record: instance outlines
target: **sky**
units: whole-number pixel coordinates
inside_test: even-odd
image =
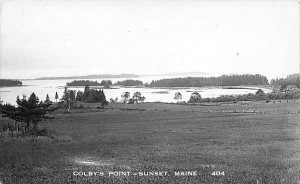
[[[83,75],[96,74],[113,74],[130,73],[142,75],[182,72],[204,72],[213,75],[230,74],[257,73],[265,75],[269,78],[284,77],[290,74],[299,72],[299,14],[299,2],[295,0],[260,1],[256,0],[228,1],[163,0],[159,1],[153,0],[99,0],[21,0],[2,0],[0,10],[0,78],[27,79],[42,77]]]

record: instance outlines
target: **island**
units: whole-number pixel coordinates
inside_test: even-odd
[[[143,85],[143,82],[139,80],[135,80],[129,79],[128,80],[120,81],[116,81],[118,82],[114,83],[114,85],[127,86],[139,86]]]
[[[105,88],[109,88],[112,84],[111,80],[103,80],[99,83],[98,81],[84,80],[75,80],[71,82],[67,82],[66,85],[66,86],[70,87],[70,86],[74,87],[79,86],[103,86]]]
[[[4,87],[17,86],[22,86],[22,82],[18,80],[10,79],[0,79],[0,87]]]

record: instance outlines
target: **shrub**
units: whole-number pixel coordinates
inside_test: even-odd
[[[211,99],[209,98],[203,98],[202,97],[201,102],[210,102]]]
[[[104,107],[102,106],[97,106],[96,109],[104,109]]]
[[[129,98],[128,104],[134,104],[135,102],[135,100],[131,98],[130,100]]]
[[[197,92],[193,92],[191,95],[190,99],[189,99],[188,103],[200,103],[201,101],[201,95]]]

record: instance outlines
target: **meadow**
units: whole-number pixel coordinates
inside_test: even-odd
[[[300,108],[298,100],[285,100],[277,101],[268,103],[261,101],[249,102],[245,104],[239,103],[215,103],[200,105],[153,103],[129,104],[110,104],[104,109],[97,109],[98,104],[85,104],[83,109],[74,110],[68,113],[62,110],[57,111],[54,115],[55,119],[39,123],[41,127],[46,127],[53,132],[54,137],[24,138],[17,139],[4,136],[0,137],[0,182],[5,183],[130,183],[296,183],[300,181]],[[147,173],[158,171],[167,171],[165,176],[145,176],[133,175],[134,173],[143,172]],[[197,176],[175,176],[174,172],[180,172],[197,171]],[[83,176],[77,175],[81,172],[87,173],[92,171],[99,173],[92,176]],[[121,176],[107,175],[111,171],[122,172]],[[105,176],[100,176],[101,171]],[[3,117],[0,121],[6,121]],[[127,176],[125,172],[131,173]]]

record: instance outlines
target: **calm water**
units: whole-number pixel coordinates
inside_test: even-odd
[[[203,87],[201,88],[188,88],[174,89],[162,88],[158,89],[148,88],[130,88],[108,89],[104,89],[107,100],[111,98],[115,99],[117,96],[120,100],[123,92],[128,91],[132,96],[135,91],[140,91],[142,95],[146,97],[145,102],[177,102],[173,99],[176,92],[181,92],[183,101],[188,101],[192,92],[196,91],[201,94],[202,98],[211,97],[217,97],[221,95],[232,95],[254,93],[256,92],[256,90],[250,89],[225,89],[213,87]],[[0,88],[0,96],[1,100],[5,103],[15,104],[16,98],[19,94],[20,98],[24,95],[29,96],[33,91],[41,100],[45,100],[47,93],[51,100],[55,102],[55,93],[57,92],[60,99],[63,94],[65,83],[73,81],[75,79],[68,79],[66,80],[23,80],[22,82],[24,86],[16,87],[4,87]],[[148,76],[146,77],[134,78],[134,80],[140,80],[144,82],[150,82],[154,80],[165,78],[170,78],[172,77],[154,76]],[[91,80],[96,80],[99,82],[102,80],[110,80],[113,82],[125,80],[128,78],[115,78],[109,79],[105,79],[90,79]],[[70,88],[73,89],[83,91],[84,87],[80,88]],[[263,89],[266,93],[271,91],[267,89]]]

